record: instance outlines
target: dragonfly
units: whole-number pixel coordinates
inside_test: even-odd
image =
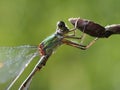
[[[79,29],[82,33],[81,38],[82,36],[82,39],[81,44],[82,44],[86,35],[87,34],[93,37],[95,37],[95,39],[91,41],[88,45],[85,45],[87,46],[83,48],[84,50],[88,48],[94,44],[99,38],[107,38],[111,36],[112,35],[116,34],[120,34],[120,24],[114,24],[105,26],[105,27],[101,25],[90,20],[79,18],[70,18],[68,19],[70,23],[71,22],[77,29],[76,28],[75,30]],[[74,34],[75,36],[75,33]]]
[[[63,21],[59,21],[57,24],[57,28],[54,34],[51,35],[45,39],[37,46],[33,46],[27,45],[15,47],[0,47],[0,77],[3,77],[1,78],[0,79],[0,83],[2,83],[6,82],[10,85],[7,88],[7,90],[10,90],[13,85],[23,72],[24,70],[28,65],[35,57],[39,57],[40,59],[35,66],[32,71],[21,85],[19,88],[19,90],[28,90],[33,77],[34,76],[36,72],[40,71],[42,67],[46,65],[46,63],[49,58],[54,52],[58,47],[64,44],[77,48],[82,49],[84,49],[86,46],[80,44],[69,39],[73,39],[77,40],[82,38],[75,35],[69,33],[74,31],[75,34],[75,31],[76,27],[72,28],[74,29],[69,29]],[[76,23],[77,25],[77,20]]]

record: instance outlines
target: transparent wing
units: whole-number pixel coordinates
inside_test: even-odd
[[[11,83],[13,80],[14,82],[14,79],[24,71],[25,67],[27,67],[27,66],[31,61],[32,60],[37,56],[39,55],[39,53],[37,47],[38,46],[34,46],[24,45],[25,46],[11,47],[0,47],[0,86],[7,82],[7,85]],[[6,89],[6,86],[5,87]]]

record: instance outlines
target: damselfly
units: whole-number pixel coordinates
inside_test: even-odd
[[[48,37],[44,40],[41,42],[39,46],[31,46],[27,45],[18,47],[1,47],[0,50],[0,83],[3,83],[7,81],[10,84],[7,90],[9,90],[16,81],[27,66],[36,56],[40,56],[39,54],[41,54],[41,57],[37,64],[36,65],[33,70],[27,78],[22,84],[19,89],[20,90],[26,90],[29,88],[30,82],[31,82],[33,77],[35,73],[41,69],[46,63],[49,57],[51,56],[55,49],[63,44],[69,45],[83,50],[89,48],[98,38],[107,37],[108,37],[113,34],[119,34],[120,32],[120,25],[114,25],[106,26],[105,28],[101,26],[100,25],[90,21],[82,19],[77,18],[73,18],[68,20],[75,26],[75,28],[71,30],[69,29],[68,28],[63,21],[59,21],[57,24],[57,28],[55,33]],[[76,27],[77,28],[83,32],[83,34],[88,34],[94,37],[96,37],[93,41],[86,46],[84,45],[82,45],[71,40],[68,39],[84,39],[84,35],[83,35],[79,37],[78,38],[75,34]],[[71,32],[73,31],[75,32],[71,35],[68,33]],[[10,67],[11,69],[11,70],[9,69]],[[7,71],[7,75],[6,73]],[[14,78],[15,77],[17,78]],[[10,83],[11,82],[13,83]]]
[[[32,78],[36,72],[40,70],[46,63],[48,59],[52,54],[56,48],[63,44],[69,45],[77,48],[81,49],[85,47],[84,45],[81,45],[77,43],[70,40],[69,41],[70,38],[75,39],[80,39],[82,38],[78,37],[68,34],[70,32],[75,30],[76,28],[72,30],[68,29],[68,28],[63,21],[59,21],[57,24],[57,28],[55,33],[48,37],[44,40],[41,42],[39,46],[32,46],[26,45],[28,46],[12,47],[1,47],[0,50],[0,83],[5,83],[3,82],[9,81],[8,83],[10,84],[7,90],[9,90],[19,77],[24,70],[27,65],[31,62],[31,60],[40,54],[41,54],[41,58],[40,59],[36,65],[33,70],[27,78],[22,84],[19,89],[20,90],[27,90],[32,79]],[[9,72],[9,68],[11,69]],[[67,39],[68,37],[69,39]],[[7,71],[7,75],[6,73]],[[2,78],[3,77],[5,78]],[[14,78],[15,77],[17,78]],[[11,82],[13,83],[10,83]]]

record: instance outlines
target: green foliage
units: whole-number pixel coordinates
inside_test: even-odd
[[[119,18],[120,20],[120,4],[119,6],[120,0],[50,0],[52,1],[44,0],[1,0],[0,3],[0,45],[3,46],[17,46],[27,44],[33,45],[37,45],[45,38],[55,32],[56,26],[56,22],[60,20],[64,20],[68,25],[68,26],[72,27],[72,26],[67,20],[68,18],[73,17],[79,17],[89,19],[99,23],[104,26],[110,24],[116,23],[120,23]],[[109,37],[111,38],[105,39],[101,39],[96,42],[92,47],[85,51],[79,50],[75,48],[67,46],[66,45],[59,48],[58,49],[55,53],[48,61],[46,67],[40,72],[36,74],[31,85],[30,90],[120,90],[120,58],[119,53],[120,44],[119,42],[120,36],[118,35],[114,36]],[[33,67],[31,63],[29,71],[26,71],[25,74],[29,72]],[[15,84],[14,88],[18,88],[18,86],[20,83],[16,85]],[[22,80],[26,78],[25,77],[21,77]],[[87,42],[90,39],[87,39],[88,37],[86,38]],[[35,66],[35,62],[33,62],[34,64]]]

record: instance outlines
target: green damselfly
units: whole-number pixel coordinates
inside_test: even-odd
[[[44,40],[37,46],[31,46],[27,45],[16,47],[0,47],[0,77],[5,76],[2,78],[0,78],[0,83],[3,83],[7,81],[9,85],[7,89],[8,90],[10,89],[22,73],[24,70],[33,59],[38,56],[38,57],[41,56],[40,60],[38,62],[31,73],[30,74],[27,78],[21,85],[19,89],[20,90],[26,90],[28,89],[33,77],[35,73],[41,69],[46,63],[48,59],[53,53],[56,48],[64,44],[78,48],[84,50],[88,48],[93,45],[98,38],[99,36],[100,38],[99,33],[97,35],[96,30],[100,29],[100,32],[104,31],[105,32],[106,30],[112,32],[116,33],[114,34],[119,34],[120,32],[120,25],[112,25],[108,27],[108,26],[104,28],[103,26],[102,28],[105,30],[101,30],[101,27],[100,25],[93,22],[92,23],[92,27],[88,27],[91,25],[87,20],[87,22],[81,19],[77,18],[71,18],[73,19],[69,19],[71,23],[75,26],[75,28],[70,30],[65,24],[63,21],[59,21],[57,24],[57,28],[55,33],[48,37]],[[95,35],[96,37],[96,39],[95,39],[86,46],[85,45],[81,45],[81,43],[78,43],[77,43],[72,40],[68,40],[71,39],[81,39],[81,41],[82,43],[82,39],[84,39],[84,34]],[[76,28],[81,29],[82,26],[83,32],[82,30],[83,34],[82,35],[78,37],[75,33]],[[96,27],[97,25],[97,27],[94,32],[93,27]],[[109,34],[103,33],[103,37],[104,36]],[[73,32],[71,31],[75,32],[72,34],[69,34],[69,32]],[[80,24],[80,20],[82,21]],[[10,67],[11,69],[11,70],[9,69]],[[91,31],[92,29],[93,31]],[[6,73],[7,71],[7,75]]]
[[[46,63],[48,59],[52,54],[56,48],[63,44],[69,45],[77,48],[83,49],[85,46],[83,45],[81,45],[72,41],[65,39],[68,38],[76,39],[80,39],[82,38],[71,35],[68,35],[68,33],[75,30],[77,28],[70,30],[68,28],[63,21],[59,21],[57,24],[57,28],[55,33],[47,38],[41,42],[38,48],[40,52],[41,56],[41,58],[38,62],[33,70],[27,78],[23,83],[19,89],[22,90],[24,89],[31,80],[35,73],[40,70],[43,66],[45,66]]]
[[[81,39],[81,37],[78,37],[74,34],[67,34],[70,32],[75,31],[76,28],[72,29],[73,30],[68,29],[68,28],[63,21],[59,21],[57,24],[57,28],[55,33],[48,37],[39,44],[39,46],[30,46],[28,45],[16,47],[1,47],[0,50],[0,75],[1,75],[0,77],[4,76],[5,77],[0,79],[0,83],[3,83],[9,80],[9,85],[7,89],[7,90],[11,90],[10,89],[16,81],[27,66],[36,56],[40,56],[41,54],[41,57],[37,64],[36,65],[33,70],[27,78],[22,84],[19,89],[20,90],[27,90],[29,87],[30,81],[31,83],[32,78],[36,72],[40,70],[44,65],[45,67],[46,62],[50,56],[51,56],[55,49],[63,44],[69,45],[80,49],[84,49],[85,47],[84,45],[80,45],[79,43],[74,42],[71,40],[68,39]],[[11,68],[10,72],[9,69],[9,68]],[[5,73],[8,72],[8,74]],[[77,24],[77,21],[76,22]],[[20,64],[22,65],[19,65]],[[11,66],[13,67],[10,67]],[[13,83],[10,83],[11,82]]]

